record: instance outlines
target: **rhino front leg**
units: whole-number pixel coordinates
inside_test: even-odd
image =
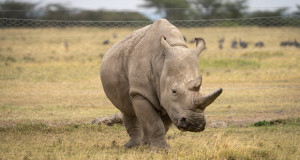
[[[165,129],[164,124],[161,118],[157,112],[149,101],[143,97],[138,95],[139,96],[135,96],[132,100],[132,103],[137,117],[142,127],[144,135],[144,141],[149,141],[150,147],[167,148],[169,148],[165,138]]]
[[[126,128],[128,135],[129,133],[130,138],[129,143],[128,141],[125,145],[125,147],[130,148],[140,145],[142,141],[143,136],[143,132],[139,122],[136,116],[130,116],[123,113],[123,121]]]

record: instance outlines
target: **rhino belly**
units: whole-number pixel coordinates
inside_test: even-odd
[[[111,52],[107,52],[103,59],[101,66],[101,70],[100,75],[103,88],[106,95],[116,108],[117,108],[123,113],[130,115],[134,115],[134,111],[130,100],[129,93],[129,85],[127,76],[127,72],[124,69],[126,68],[126,64],[124,64],[124,60],[123,58],[119,56],[115,56],[120,53]]]

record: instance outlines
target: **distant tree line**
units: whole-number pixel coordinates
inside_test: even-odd
[[[247,11],[247,0],[233,0],[231,1],[225,0],[150,0],[144,0],[144,4],[139,7],[144,8],[155,8],[158,14],[169,20],[183,20],[224,19],[228,18],[232,19],[241,18],[282,16],[286,14],[287,8],[280,8],[274,11],[257,11],[249,13]],[[7,0],[0,3],[0,18],[32,19],[49,20],[59,20],[78,21],[82,20],[87,21],[150,21],[150,19],[144,15],[138,12],[126,11],[118,12],[120,11],[90,10],[86,10],[71,8],[59,3],[48,4],[45,6],[39,6],[39,3],[22,2],[13,0]],[[284,26],[289,25],[296,26],[300,26],[299,18],[291,23],[290,21],[282,17],[275,21],[269,18],[262,19],[263,23],[257,23],[248,19],[247,22],[242,20],[233,21],[232,24],[226,24],[222,21],[215,21],[212,23],[208,22],[199,24],[193,23],[185,27],[202,26],[207,26],[212,25],[216,26],[237,25],[249,25],[274,26]],[[11,22],[5,21],[0,22],[0,27],[9,27]],[[297,6],[298,10],[291,14],[300,14],[300,6]],[[25,23],[19,25],[19,27],[29,26]],[[184,26],[179,23],[178,25]],[[33,28],[34,25],[30,24]],[[73,25],[77,25],[74,22]],[[141,23],[139,24],[143,25],[145,24]]]
[[[149,18],[137,12],[121,11],[123,12],[114,11],[96,10],[96,11],[71,8],[58,3],[51,4],[45,5],[47,6],[38,7],[38,3],[23,2],[8,0],[0,3],[0,18],[8,18],[27,19],[31,19],[54,20],[70,20],[105,21],[132,21],[136,20],[143,21],[149,21]]]
[[[240,18],[259,17],[266,17],[281,16],[285,14],[288,8],[283,7],[278,9],[274,11],[257,11],[249,13],[247,11],[248,7],[247,0],[188,0],[144,0],[145,4],[140,7],[147,8],[156,8],[157,12],[163,14],[167,19],[172,20],[187,20],[210,19]],[[300,14],[300,6],[295,6],[298,10],[291,14]]]

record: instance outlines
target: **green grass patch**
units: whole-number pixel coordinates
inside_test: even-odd
[[[238,70],[243,69],[256,69],[260,67],[260,63],[254,60],[251,60],[239,58],[200,58],[199,64],[201,69],[234,69]]]
[[[101,125],[93,125],[85,123],[79,123],[77,124],[73,123],[65,125],[57,126],[48,125],[44,123],[21,123],[14,126],[2,127],[0,127],[0,132],[5,133],[14,133],[12,132],[24,134],[35,133],[51,133],[56,134],[60,133],[73,132],[84,131],[88,132],[92,131],[101,132],[105,130],[109,126]],[[126,129],[120,125],[113,125],[112,127],[111,125],[111,130],[115,132],[118,132]]]
[[[296,125],[300,125],[300,118],[295,118],[297,119],[279,119],[268,121],[264,120],[254,123],[253,126],[257,127],[268,126],[281,125],[279,124],[285,125],[283,124]]]
[[[279,57],[284,56],[284,53],[282,52],[247,52],[241,55],[242,58],[249,58],[264,59],[274,57]]]

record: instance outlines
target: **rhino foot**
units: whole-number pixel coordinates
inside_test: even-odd
[[[140,145],[141,143],[142,142],[133,141],[131,140],[124,145],[126,148],[132,148]]]
[[[162,152],[166,152],[169,151],[170,147],[167,143],[161,143],[155,144],[151,143],[150,146],[150,150],[153,151],[154,151],[158,153]]]

